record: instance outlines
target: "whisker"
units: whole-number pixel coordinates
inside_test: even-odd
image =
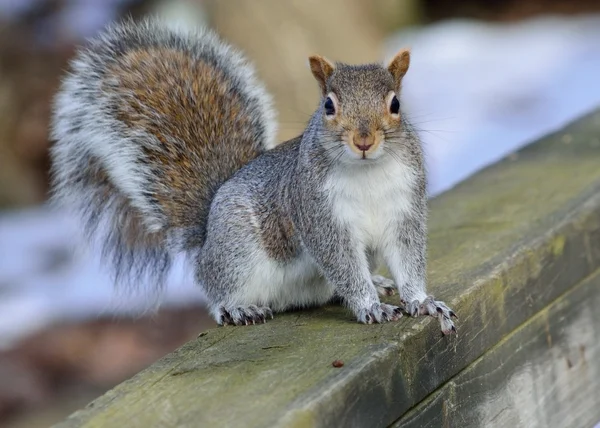
[[[330,160],[328,164],[326,165],[329,167],[334,166],[344,153],[344,147],[342,146],[340,147],[339,148],[339,153],[332,158]]]
[[[441,114],[445,114],[448,112],[444,111],[440,111],[436,112],[429,111],[429,112],[422,109],[418,110],[419,111],[414,111],[411,109],[407,109],[407,110],[402,112],[404,117],[408,117],[410,119],[416,119],[428,117],[433,117],[438,116]],[[449,119],[453,119],[456,117],[442,117],[445,118]]]
[[[428,122],[435,122],[451,120],[455,120],[457,118],[452,116],[436,117],[432,117],[428,115],[416,116],[404,114],[403,116],[404,118],[412,123],[416,121],[421,121],[424,119]]]
[[[451,144],[453,143],[449,140],[441,136],[429,131],[423,130],[419,130],[419,132],[426,133],[441,140],[445,142],[446,143]]]
[[[328,147],[330,148],[325,148],[325,154],[329,154],[333,152],[338,149],[343,149],[343,145],[335,145],[337,146]]]
[[[404,163],[402,157],[397,153],[389,146],[385,146],[384,145],[383,150],[391,156],[400,166],[404,166]]]
[[[434,132],[453,133],[457,133],[457,131],[446,130],[436,129],[424,129],[415,127],[416,130],[422,132]]]

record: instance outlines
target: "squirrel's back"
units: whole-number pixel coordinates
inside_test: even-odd
[[[109,28],[78,53],[56,98],[51,136],[56,142],[52,149],[54,199],[76,208],[81,215],[90,234],[96,234],[104,245],[105,254],[112,258],[118,275],[133,271],[139,274],[151,269],[152,278],[161,278],[170,260],[169,247],[193,250],[202,247],[210,203],[219,186],[256,156],[274,146],[275,121],[270,98],[244,58],[210,32],[189,33],[172,30],[156,21],[137,23],[128,21]]]

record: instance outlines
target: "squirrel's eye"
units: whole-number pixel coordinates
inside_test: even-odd
[[[399,114],[399,112],[400,106],[399,101],[395,95],[394,95],[390,103],[390,113],[393,114]]]
[[[325,113],[327,116],[331,116],[335,115],[335,106],[333,101],[331,97],[328,96],[324,104]]]

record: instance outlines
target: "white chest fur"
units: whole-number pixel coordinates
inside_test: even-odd
[[[387,161],[371,165],[357,165],[346,168],[342,167],[328,178],[325,184],[335,219],[349,229],[354,237],[367,248],[372,249],[380,248],[385,242],[387,237],[393,236],[393,228],[400,223],[404,215],[411,210],[414,199],[413,195],[416,178],[415,172],[409,167],[393,160]]]

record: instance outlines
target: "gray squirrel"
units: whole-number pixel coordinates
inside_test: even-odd
[[[211,314],[218,324],[245,325],[264,322],[276,312],[342,301],[361,323],[380,323],[400,319],[403,311],[413,316],[428,315],[438,318],[444,335],[455,332],[452,310],[426,293],[426,260],[427,210],[426,179],[421,142],[402,113],[399,98],[402,80],[409,67],[410,51],[402,50],[386,66],[333,63],[321,56],[310,56],[309,65],[322,93],[318,106],[302,135],[276,146],[276,121],[270,97],[245,58],[211,31],[188,32],[170,29],[156,20],[128,21],[110,26],[77,54],[55,100],[51,136],[55,143],[51,149],[54,201],[74,207],[85,224],[86,233],[103,243],[103,254],[111,260],[117,281],[138,280],[144,276],[162,284],[175,253],[184,252],[194,265],[196,282],[204,290]],[[380,302],[378,294],[391,295],[397,289],[400,307]],[[395,281],[372,273],[382,261],[386,264]]]

